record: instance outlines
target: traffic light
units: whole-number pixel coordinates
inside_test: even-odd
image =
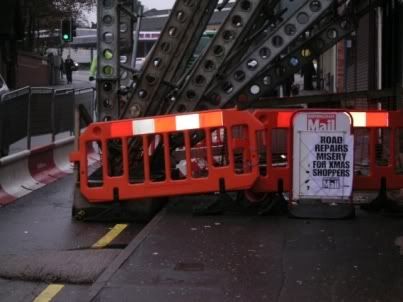
[[[72,29],[72,19],[70,18],[66,19],[63,19],[61,23],[61,38],[63,42],[70,42],[73,40]]]

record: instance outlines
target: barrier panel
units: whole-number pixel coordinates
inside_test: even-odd
[[[75,104],[78,105],[83,105],[89,113],[91,113],[95,111],[95,101],[94,97],[95,97],[94,89],[90,88],[86,88],[84,89],[76,89],[74,92],[74,96]]]
[[[0,165],[0,207],[10,203],[17,199],[62,177],[73,172],[73,166],[67,157],[73,149],[74,138],[70,137],[56,141],[56,124],[59,130],[67,129],[70,133],[73,128],[74,90],[56,90],[46,87],[30,88],[28,87],[3,95],[0,104],[0,148],[1,152]],[[82,90],[78,92],[80,96],[79,103],[92,110],[93,106],[93,94],[92,89]],[[12,147],[22,144],[23,151],[9,155],[9,146],[17,141]],[[91,165],[99,161],[99,157],[91,151],[89,158],[89,164]],[[36,141],[40,146],[34,146]],[[54,112],[58,112],[57,118]]]
[[[79,89],[75,90],[75,94],[74,97],[76,106],[82,105],[86,109],[87,113],[91,116],[94,121],[95,119],[95,107],[96,103],[95,96],[95,90],[91,88],[86,88],[84,89]],[[80,122],[80,127],[81,129],[87,126],[81,119]]]
[[[82,104],[92,116],[95,109],[94,102],[94,92],[93,88],[73,90],[75,89],[62,89],[58,90],[48,87],[28,87],[10,92],[3,95],[0,102],[0,158],[13,153],[50,144],[56,140],[56,135],[63,133],[58,139],[67,132],[70,137],[74,128],[74,108],[75,104]]]
[[[1,155],[7,155],[9,150],[10,145],[27,136],[29,122],[28,117],[30,98],[30,87],[25,87],[2,95],[0,104],[1,108],[0,121],[0,141],[2,153]]]
[[[75,105],[74,98],[74,89],[66,89],[62,90],[55,90],[54,97],[54,116],[55,126],[54,131],[55,129],[54,135],[65,131],[73,131],[74,123],[74,109]]]
[[[115,200],[127,200],[154,197],[215,192],[226,190],[247,190],[255,192],[292,192],[292,144],[292,116],[301,109],[277,110],[264,109],[251,111],[226,110],[218,111],[207,111],[200,113],[101,123],[92,124],[81,136],[79,142],[79,150],[71,154],[71,160],[79,164],[81,193],[92,203]],[[352,111],[346,111],[352,119],[354,137],[354,167],[353,190],[379,191],[383,185],[386,190],[403,189],[403,111]],[[90,174],[87,167],[88,158],[87,146],[95,143],[99,145],[102,158],[102,167],[96,174]],[[279,149],[274,146],[279,140],[282,132],[284,146]]]
[[[31,88],[30,111],[29,114],[30,128],[29,132],[30,136],[42,135],[52,133],[54,133],[53,105],[54,95],[54,89],[48,88],[34,87],[36,88]]]
[[[231,190],[248,189],[254,184],[258,176],[257,147],[256,132],[264,129],[262,125],[251,113],[227,110],[142,119],[91,124],[82,135],[79,142],[79,151],[71,154],[71,160],[79,165],[81,193],[91,202],[103,202],[117,199],[123,200],[184,194],[192,194]],[[95,142],[101,147],[102,168],[91,176],[88,169],[88,148]],[[205,160],[207,169],[201,171],[200,167],[195,165],[199,159]],[[213,144],[213,140],[224,131],[222,144]],[[184,158],[175,158],[175,152],[184,153]],[[157,150],[155,146],[156,136],[160,136]],[[202,140],[205,141],[200,145],[196,144]],[[118,157],[120,164],[115,161]],[[181,168],[184,173],[180,173]]]

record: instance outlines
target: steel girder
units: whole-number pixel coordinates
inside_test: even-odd
[[[229,69],[229,72],[223,75],[224,82],[218,82],[211,91],[215,93],[215,97],[204,100],[196,106],[200,109],[206,109],[222,107],[237,96],[256,76],[265,70],[272,64],[277,57],[281,54],[303,33],[309,28],[319,21],[322,16],[330,7],[335,2],[332,0],[310,0],[305,2],[296,9],[294,13],[272,31],[260,42],[258,46],[253,48],[244,56],[242,60]]]
[[[179,51],[172,61],[164,82],[161,86],[155,97],[156,101],[151,104],[149,111],[158,114],[163,114],[167,112],[167,109],[172,101],[177,101],[173,97],[180,84],[187,75],[188,65],[200,40],[217,5],[217,1],[211,1],[209,5],[201,16],[193,21],[194,25],[198,22],[197,28],[194,31],[191,29],[185,32],[185,36],[181,43]]]
[[[198,31],[201,20],[205,19],[207,14],[212,14],[214,10],[210,7],[216,7],[218,0],[199,1],[195,0],[177,0],[172,10],[159,39],[155,45],[146,62],[142,73],[137,81],[136,86],[122,115],[122,118],[143,116],[156,114],[156,110],[160,107],[154,102],[161,102],[161,100],[155,98],[163,85],[169,84],[176,73],[173,69],[177,67],[188,54],[188,47],[191,43],[191,40],[197,38],[192,35]]]
[[[356,29],[352,23],[344,18],[339,18],[335,20],[333,18],[329,22],[319,23],[312,31],[307,39],[302,38],[298,39],[280,60],[272,65],[249,84],[239,95],[247,95],[248,99],[248,103],[255,101],[260,97],[270,93],[292,75],[300,71],[302,66],[306,65],[332,47],[339,41]],[[238,103],[242,106],[247,104]]]
[[[238,46],[243,37],[243,33],[248,32],[256,21],[256,17],[261,13],[263,7],[267,5],[266,1],[260,0],[242,0],[237,1],[218,31],[207,49],[198,61],[186,83],[179,93],[173,107],[170,111],[175,112],[180,112],[189,111],[187,108],[192,103],[197,103],[203,95],[206,89],[215,78],[222,65],[231,53],[234,47]]]
[[[131,64],[132,53],[133,49],[133,23],[137,21],[137,17],[135,12],[133,12],[133,8],[139,5],[137,0],[123,0],[117,1],[108,0],[104,1],[99,1],[97,8],[98,25],[97,32],[98,37],[97,66],[97,97],[98,121],[105,121],[114,120],[119,118],[120,111],[119,96],[121,81],[131,77],[125,72],[121,73],[120,64],[121,66],[121,58],[125,58],[122,65],[128,69]]]

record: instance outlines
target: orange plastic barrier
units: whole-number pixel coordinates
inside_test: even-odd
[[[70,159],[79,165],[81,193],[91,202],[101,202],[115,200],[128,200],[154,197],[215,192],[222,190],[240,190],[252,187],[259,175],[256,132],[263,129],[262,125],[251,113],[233,110],[215,111],[130,120],[91,124],[80,137],[79,150],[71,154]],[[88,167],[87,152],[88,146],[95,143],[99,146],[102,160],[102,168],[97,175],[91,175]],[[202,136],[202,142],[192,143],[194,136]],[[196,164],[203,159],[207,169],[202,169]],[[135,153],[128,151],[133,144]],[[121,158],[121,165],[114,158]],[[230,148],[235,144],[239,144],[238,148]],[[155,146],[158,139],[159,147]],[[156,151],[160,147],[160,152]]]
[[[375,112],[349,111],[353,118],[355,142],[354,190],[380,190],[381,180],[386,179],[386,189],[398,189],[403,188],[403,111],[385,112],[379,111]],[[253,112],[257,119],[263,123],[265,129],[258,141],[258,148],[260,152],[260,163],[261,167],[259,179],[252,189],[258,192],[278,192],[279,188],[285,191],[291,191],[291,176],[292,171],[289,163],[292,153],[290,148],[291,142],[292,116],[297,110],[257,110]]]
[[[206,193],[221,191],[251,190],[255,192],[267,192],[290,191],[292,174],[290,164],[292,156],[291,148],[292,116],[298,110],[258,110],[252,111],[217,110],[198,113],[165,116],[91,124],[80,137],[79,150],[71,154],[70,159],[77,163],[79,168],[81,193],[91,202],[102,202],[114,200],[132,200],[145,198]],[[403,125],[403,112],[369,112],[349,111],[353,119],[355,142],[354,153],[354,190],[379,190],[383,179],[387,189],[403,189]],[[88,167],[88,146],[95,143],[99,146],[102,160],[102,169],[95,175],[91,174]]]

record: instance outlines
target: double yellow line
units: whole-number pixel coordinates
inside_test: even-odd
[[[113,240],[127,228],[128,224],[117,224],[105,235],[94,244],[90,247],[95,248],[104,248],[108,246]],[[50,284],[41,292],[39,296],[37,296],[33,302],[47,302],[52,301],[53,298],[64,288],[64,284]]]
[[[64,285],[60,284],[51,284],[44,290],[43,290],[39,296],[35,298],[34,302],[46,302],[50,301],[63,289]]]
[[[128,225],[126,224],[117,224],[105,235],[94,244],[93,243],[92,248],[104,248],[108,246],[114,239],[126,229]]]

